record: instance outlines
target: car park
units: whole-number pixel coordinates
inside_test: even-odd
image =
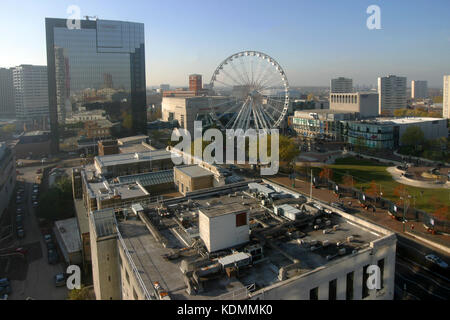
[[[8,278],[1,278],[0,281],[0,296],[1,294],[3,298],[4,295],[8,295],[10,294],[12,290],[11,289],[10,282]]]
[[[52,249],[49,249],[48,252],[48,263],[51,264],[56,264],[58,262],[59,258],[58,254],[57,254],[56,250]]]

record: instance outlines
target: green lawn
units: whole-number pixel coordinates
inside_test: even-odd
[[[344,176],[348,174],[352,175],[355,187],[360,188],[369,189],[373,180],[377,185],[377,190],[381,187],[383,197],[394,201],[398,200],[398,196],[394,195],[394,191],[400,184],[396,182],[387,171],[387,166],[370,160],[349,157],[338,159],[335,164],[327,166],[333,170],[333,175],[332,180],[338,183],[342,183]],[[443,206],[448,206],[450,202],[450,190],[446,189],[429,189],[413,187],[405,185],[406,189],[411,196],[416,198],[411,200],[411,205],[415,205],[416,208],[432,213]]]

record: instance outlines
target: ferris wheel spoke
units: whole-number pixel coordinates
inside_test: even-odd
[[[256,107],[258,116],[263,128],[268,130],[269,126],[265,117],[263,113],[263,107],[259,104],[258,103]]]
[[[245,85],[246,83],[246,81],[243,75],[237,68],[231,60],[230,59],[229,64],[232,68],[237,76],[239,77],[241,81],[241,85]]]
[[[260,76],[256,82],[256,85],[257,87],[261,85],[259,84],[266,79],[266,75],[268,71],[269,72],[271,68],[271,65],[268,63],[263,70]]]
[[[247,80],[246,84],[249,85],[250,85],[250,81],[246,67],[245,67],[243,59],[240,59],[240,65],[243,71],[243,75],[245,75],[245,77]]]
[[[229,78],[231,80],[237,85],[241,85],[242,84],[238,81],[230,74],[224,70],[222,70],[223,74]]]
[[[277,83],[280,87],[284,85],[282,81],[280,79],[280,75],[278,74],[273,74],[269,77],[267,77],[267,79],[262,81],[258,86],[259,90],[264,90],[264,88],[271,87],[271,86],[274,87]]]
[[[279,113],[280,114],[282,114],[282,111],[281,111],[277,108],[268,103],[267,102],[266,106],[275,111]]]
[[[236,102],[238,103],[235,103],[232,107],[228,109],[219,116],[218,119],[220,119],[227,114],[228,114],[232,113],[229,111],[234,110],[238,107],[242,107],[242,104],[240,102]]]
[[[261,107],[261,109],[265,116],[267,116],[270,120],[272,125],[276,122],[275,120],[269,112],[263,107],[262,109]]]

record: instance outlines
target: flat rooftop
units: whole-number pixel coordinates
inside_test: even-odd
[[[149,138],[149,136],[145,135],[135,135],[137,136],[132,136],[119,139],[118,140],[118,144],[121,145],[125,145],[131,143],[140,143],[140,142]]]
[[[132,153],[118,154],[113,155],[99,156],[95,157],[95,161],[102,167],[106,167],[118,165],[124,165],[132,163],[151,161],[160,160],[171,159],[171,152],[164,150],[148,150],[150,151]]]
[[[249,209],[248,206],[243,205],[237,202],[227,202],[225,203],[215,204],[211,204],[211,206],[209,207],[201,208],[199,211],[205,215],[210,218],[216,217],[233,213],[238,212],[245,211]]]
[[[213,176],[214,174],[210,171],[204,168],[197,165],[187,165],[183,166],[180,166],[174,167],[178,170],[188,176],[192,178],[209,176]]]
[[[210,190],[194,199],[187,197],[168,200],[161,206],[171,212],[170,216],[159,217],[156,207],[144,207],[147,218],[152,221],[158,216],[158,224],[154,226],[164,240],[164,245],[149,231],[144,223],[137,218],[118,222],[118,227],[128,251],[148,291],[152,292],[153,282],[158,281],[169,294],[171,298],[176,300],[195,299],[215,299],[230,298],[237,292],[246,292],[248,286],[254,286],[258,290],[279,283],[279,270],[292,264],[294,259],[300,260],[300,266],[287,272],[287,280],[335,262],[348,255],[353,255],[370,247],[370,243],[387,235],[371,229],[367,225],[361,226],[356,221],[349,221],[338,213],[313,213],[305,212],[298,221],[292,221],[274,214],[271,206],[262,206],[260,199],[256,198],[245,188],[238,190],[230,188],[227,192],[221,191],[214,194]],[[202,254],[202,243],[192,230],[198,230],[198,212],[204,212],[213,216],[244,209],[249,213],[250,243],[228,250],[224,250],[208,259],[205,249]],[[220,259],[239,252],[245,252],[246,246],[263,245],[263,258],[249,268],[241,268],[237,277],[229,277],[222,271],[202,283],[204,290],[191,295],[186,290],[185,276],[180,268],[182,261],[206,261],[207,266],[213,265]],[[292,197],[292,206],[299,206],[299,198]],[[282,193],[279,188],[275,188],[278,193]],[[289,204],[289,198],[283,201]],[[260,239],[265,239],[262,245]]]
[[[80,236],[78,229],[77,218],[68,218],[70,219],[60,220],[55,222],[55,227],[59,234],[69,254],[70,253],[77,252],[81,250]]]

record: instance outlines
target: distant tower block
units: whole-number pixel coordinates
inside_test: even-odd
[[[189,76],[189,90],[192,91],[197,92],[202,90],[202,75],[197,74],[193,74]]]

